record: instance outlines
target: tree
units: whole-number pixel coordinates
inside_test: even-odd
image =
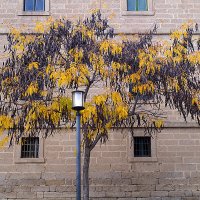
[[[9,140],[11,146],[14,140],[19,142],[23,135],[35,136],[41,132],[47,137],[56,129],[62,127],[66,128],[75,126],[75,114],[72,108],[71,95],[67,90],[80,88],[84,89],[86,102],[85,109],[82,113],[82,127],[84,156],[83,175],[83,195],[85,200],[89,198],[89,174],[90,153],[98,142],[105,143],[109,137],[108,132],[109,128],[129,127],[134,135],[134,127],[144,127],[145,133],[150,135],[164,127],[165,116],[160,108],[162,104],[178,110],[185,120],[190,116],[200,124],[199,116],[200,112],[199,68],[200,60],[200,52],[194,50],[192,36],[194,31],[191,24],[184,25],[181,29],[171,33],[171,42],[163,44],[152,42],[154,31],[138,36],[137,41],[114,37],[114,30],[108,25],[108,21],[102,18],[101,14],[98,10],[85,20],[74,23],[64,19],[58,20],[50,19],[44,23],[38,21],[34,34],[26,34],[13,28],[7,37],[8,43],[5,47],[5,51],[10,55],[0,70],[0,98],[0,134],[7,130],[7,136],[2,139],[1,145]],[[105,87],[103,92],[88,98],[89,91],[97,83]],[[200,40],[197,44],[199,51],[200,45]]]

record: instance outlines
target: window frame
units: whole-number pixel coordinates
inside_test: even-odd
[[[153,7],[154,0],[147,0],[147,6],[148,10],[146,11],[128,11],[128,1],[126,0],[121,0],[121,15],[124,16],[148,16],[155,15],[154,6]]]
[[[38,12],[36,11],[43,12],[45,11],[45,0],[42,0],[43,6],[42,5],[43,10],[36,10],[37,6],[37,0],[33,0],[33,10],[26,10],[26,2],[28,5],[27,1],[29,0],[24,0],[24,9],[22,10],[27,11],[31,12],[30,11]]]
[[[44,0],[45,7],[44,11],[24,11],[24,0],[18,0],[18,15],[21,16],[49,16],[50,14],[50,0]]]
[[[39,147],[38,158],[22,158],[21,156],[21,152],[22,146],[19,142],[19,144],[15,144],[14,149],[14,162],[15,164],[26,163],[43,163],[45,162],[44,155],[44,138],[43,138],[39,136]],[[29,136],[25,136],[22,138],[27,137]]]
[[[146,9],[144,10],[139,10],[139,1],[141,0],[136,0],[136,10],[128,10],[128,1],[130,0],[127,0],[127,11],[148,11],[148,0],[146,0]]]
[[[143,136],[145,137],[141,136],[143,137],[139,136],[136,136],[136,138],[135,136],[133,140],[134,144],[134,157],[151,157],[151,137],[149,136]],[[146,148],[147,146],[146,153],[143,152],[145,152],[144,145],[145,147],[145,142],[147,142],[148,140],[148,143],[146,143]],[[138,139],[138,140],[136,143],[136,139]],[[146,141],[142,139],[147,139]],[[137,149],[135,148],[138,147]],[[140,139],[140,143],[139,141]],[[141,142],[142,140],[142,144]]]
[[[21,152],[21,158],[39,158],[39,151],[40,151],[39,147],[40,141],[39,142],[39,137],[22,137]],[[30,157],[30,156],[33,152],[33,157]],[[33,149],[33,151],[31,147],[35,147]],[[28,150],[25,148],[28,147]]]
[[[135,157],[134,154],[134,142],[132,137],[143,137],[147,137],[149,135],[144,135],[144,129],[142,128],[136,128],[136,130],[134,132],[133,136],[132,136],[131,132],[127,138],[128,138],[128,146],[127,148],[128,162],[156,162],[158,161],[157,154],[157,134],[152,135],[154,136],[150,136],[151,138],[151,157]]]

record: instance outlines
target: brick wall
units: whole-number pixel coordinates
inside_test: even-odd
[[[131,148],[129,141],[129,131],[122,132],[118,131],[111,131],[109,134],[109,142],[105,145],[98,145],[91,154],[90,175],[90,191],[91,199],[123,199],[152,200],[157,199],[159,200],[184,199],[192,200],[200,198],[200,161],[199,157],[200,151],[200,138],[199,129],[195,128],[167,128],[157,135],[156,145],[157,151],[157,161],[139,162],[128,162],[128,153]],[[14,147],[1,149],[0,154],[0,199],[71,199],[75,198],[75,133],[62,130],[46,140],[44,144],[44,153],[45,163],[37,164],[25,163],[15,164],[13,158],[14,154]]]
[[[171,29],[177,28],[179,26],[183,23],[191,19],[197,21],[199,24],[199,19],[200,15],[199,11],[200,7],[200,1],[198,0],[153,0],[153,9],[156,14],[148,16],[126,16],[122,15],[122,0],[58,0],[50,0],[50,15],[55,18],[65,17],[73,20],[86,17],[91,13],[91,9],[100,8],[102,12],[105,16],[109,17],[111,23],[116,29],[119,32],[138,33],[138,31],[145,31],[153,27],[156,22],[159,28],[158,33],[169,33]],[[49,16],[23,16],[19,15],[21,7],[20,9],[19,4],[20,0],[1,0],[0,5],[0,33],[4,33],[8,31],[7,25],[18,26],[25,25],[29,27],[32,27],[36,21],[46,20]]]
[[[110,131],[109,140],[106,145],[98,145],[91,154],[90,175],[90,193],[91,199],[130,200],[196,200],[200,198],[200,138],[199,129],[193,124],[189,124],[185,125],[175,111],[171,111],[168,127],[156,136],[156,160],[147,162],[129,161],[129,155],[131,150],[129,132]],[[14,147],[0,149],[0,199],[30,199],[61,200],[75,199],[75,133],[62,130],[44,141],[44,163],[15,163],[16,152]],[[109,17],[114,11],[115,17],[110,17],[111,24],[115,27],[117,32],[135,33],[149,29],[156,23],[159,28],[158,33],[162,33],[164,37],[173,29],[190,19],[199,22],[199,18],[200,0],[154,0],[154,5],[155,15],[149,16],[123,16],[121,13],[121,0],[56,0],[58,1],[50,0],[50,10],[51,16],[58,18],[63,16],[73,20],[87,16],[92,8],[101,8],[103,14]],[[6,34],[10,25],[19,27],[25,25],[32,29],[36,21],[46,20],[48,16],[18,16],[18,0],[0,0],[0,57],[3,53],[3,46],[6,42]]]

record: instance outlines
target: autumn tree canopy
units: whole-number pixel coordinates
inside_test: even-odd
[[[45,130],[45,136],[51,134],[54,129],[62,127],[71,127],[74,123],[75,115],[71,108],[71,94],[68,89],[76,89],[81,88],[85,90],[86,108],[82,113],[82,122],[84,138],[88,139],[91,150],[98,141],[106,141],[109,128],[125,126],[131,127],[140,126],[144,127],[146,132],[150,133],[162,127],[164,122],[160,105],[164,104],[172,108],[176,108],[185,119],[190,116],[199,122],[199,68],[200,60],[200,52],[195,50],[192,38],[194,30],[190,25],[183,25],[181,29],[172,33],[170,42],[161,44],[152,42],[153,32],[138,36],[138,40],[131,40],[115,37],[113,29],[109,26],[107,20],[101,18],[101,13],[97,12],[85,20],[74,23],[67,20],[52,20],[51,18],[44,23],[38,21],[34,34],[25,34],[14,28],[10,32],[7,37],[8,43],[4,48],[9,57],[0,70],[0,98],[0,133],[8,129],[8,137],[3,140],[12,142],[14,137],[17,141],[24,135],[35,135],[42,130]],[[96,95],[91,98],[87,98],[90,89],[97,82],[104,87],[104,92]]]

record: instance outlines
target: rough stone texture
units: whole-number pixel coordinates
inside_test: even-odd
[[[98,145],[91,154],[90,175],[90,192],[91,200],[170,200],[200,200],[200,129],[191,124],[185,125],[175,111],[172,111],[169,118],[170,126],[156,136],[156,153],[157,161],[129,162],[128,159],[131,149],[129,138],[130,132],[121,133],[112,130],[109,134],[109,140],[106,145]],[[5,200],[18,199],[69,200],[75,199],[75,133],[62,130],[61,132],[47,139],[44,143],[44,154],[45,162],[36,164],[28,163],[21,163],[17,164],[13,161],[16,154],[13,147],[0,149],[0,199]],[[103,15],[110,17],[111,24],[115,27],[117,32],[136,33],[152,28],[155,23],[159,26],[158,33],[167,34],[172,29],[176,28],[190,19],[200,22],[200,0],[154,0],[154,5],[155,15],[151,16],[122,16],[120,0],[55,0],[50,0],[50,12],[52,17],[57,18],[61,16],[73,20],[88,16],[92,8],[101,8]],[[2,62],[3,52],[3,46],[6,42],[6,34],[10,25],[18,27],[24,25],[29,26],[30,32],[36,21],[46,20],[48,16],[18,16],[18,0],[0,0],[0,63]],[[93,88],[91,94],[97,92]]]
[[[50,15],[55,18],[65,17],[69,19],[77,19],[87,17],[91,10],[96,8],[101,9],[102,13],[106,16],[108,16],[112,24],[117,30],[119,32],[126,32],[130,33],[147,30],[152,27],[155,23],[158,25],[160,33],[168,33],[172,29],[176,28],[182,24],[190,19],[194,20],[199,22],[199,15],[200,4],[199,0],[178,0],[174,1],[170,0],[153,0],[153,7],[154,15],[149,16],[144,15],[140,16],[126,16],[122,15],[122,4],[124,0],[61,0],[55,0],[57,1],[50,0]],[[21,9],[20,6],[20,0],[1,0],[0,7],[0,23],[2,24],[0,27],[0,32],[3,33],[7,32],[9,30],[4,26],[9,25],[20,26],[23,24],[32,27],[36,21],[46,20],[49,16],[27,16],[19,15]]]
[[[91,156],[90,181],[91,186],[90,191],[91,199],[114,199],[157,200],[191,200],[200,198],[200,193],[199,189],[200,177],[199,164],[197,155],[198,151],[196,149],[199,145],[200,140],[194,137],[199,133],[199,129],[167,128],[157,135],[157,162],[128,162],[128,153],[130,148],[128,140],[128,131],[123,134],[113,131],[110,132],[110,139],[106,145],[98,145]],[[4,171],[0,173],[0,199],[71,199],[75,198],[75,164],[70,160],[74,159],[75,145],[71,142],[74,141],[74,132],[65,134],[63,129],[60,133],[47,139],[44,145],[44,155],[46,162],[37,165],[31,164],[18,164],[12,163],[8,165],[1,162],[0,167]],[[185,145],[179,145],[184,141],[196,142],[193,145],[193,151]],[[0,154],[4,156],[3,154],[7,155],[7,151],[12,152],[12,147],[9,149],[5,148],[1,150]],[[174,134],[182,134],[186,137],[174,138]],[[185,154],[179,155],[180,152],[185,152]],[[116,165],[120,165],[117,169]],[[67,146],[68,150],[65,149]]]

